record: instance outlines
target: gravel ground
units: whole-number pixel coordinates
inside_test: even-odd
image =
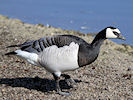
[[[29,64],[25,61],[15,56],[5,56],[4,54],[9,51],[14,50],[14,48],[9,49],[5,47],[14,44],[18,44],[30,39],[30,40],[39,38],[47,35],[64,34],[73,34],[83,38],[90,43],[93,39],[90,35],[85,35],[79,32],[63,30],[59,28],[47,27],[40,24],[34,25],[24,23],[17,19],[8,19],[7,17],[0,15],[0,72],[0,100],[133,100],[133,47],[125,44],[119,45],[107,39],[102,46],[100,54],[97,60],[92,64],[79,69],[72,72],[65,72],[73,77],[77,83],[77,88],[75,89],[68,87],[63,78],[60,83],[62,88],[66,91],[71,91],[72,94],[69,96],[63,96],[56,94],[55,87],[55,82],[51,74],[44,70],[46,69],[35,66]]]

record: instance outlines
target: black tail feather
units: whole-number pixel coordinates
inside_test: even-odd
[[[10,52],[9,52],[4,55],[13,55],[18,54],[14,51]]]
[[[10,45],[12,46],[8,46],[5,48],[16,47],[20,47],[20,45]]]

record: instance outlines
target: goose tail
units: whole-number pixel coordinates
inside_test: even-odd
[[[14,55],[18,54],[14,51],[10,52],[9,52],[4,55]]]

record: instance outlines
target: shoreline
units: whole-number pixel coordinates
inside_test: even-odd
[[[0,16],[6,19],[16,20],[24,24],[35,25],[39,27],[40,26],[41,27],[52,28],[56,29],[60,29],[66,33],[74,34],[83,35],[87,35],[94,36],[98,33],[94,32],[96,33],[89,33],[91,32],[86,33],[80,32],[82,31],[71,30],[63,29],[60,27],[53,27],[55,26],[40,24],[42,23],[33,24],[21,21],[20,19],[14,18],[9,18],[8,16],[2,15],[0,13]],[[132,47],[133,47],[133,45],[129,43],[130,44],[126,43],[118,43],[114,41],[112,42],[114,42],[121,45],[121,44],[128,45]],[[111,39],[111,41],[112,41],[112,40]]]
[[[25,99],[36,100],[42,100],[44,99],[49,100],[53,99],[69,100],[74,99],[72,100],[103,99],[119,99],[123,100],[128,99],[133,99],[133,47],[129,45],[123,44],[118,44],[110,40],[105,40],[103,44],[98,58],[95,62],[90,65],[81,68],[75,71],[69,72],[65,72],[77,81],[78,89],[74,90],[65,85],[64,87],[65,81],[60,82],[62,87],[66,92],[69,88],[72,94],[72,95],[68,97],[58,95],[55,91],[55,83],[53,79],[52,75],[47,73],[44,68],[42,68],[28,64],[27,62],[15,56],[6,56],[4,55],[6,52],[14,50],[15,48],[8,49],[6,47],[12,44],[17,44],[25,42],[27,40],[39,39],[40,38],[48,35],[65,34],[71,34],[79,36],[85,40],[90,43],[94,38],[89,34],[84,34],[80,32],[65,30],[60,29],[62,28],[55,28],[51,26],[45,26],[41,24],[36,24],[34,25],[22,22],[18,19],[10,19],[7,17],[0,15],[0,72],[0,97],[3,100],[14,100],[14,99],[18,100],[22,99],[27,100]]]

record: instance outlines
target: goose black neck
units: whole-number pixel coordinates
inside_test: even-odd
[[[106,39],[106,35],[105,30],[102,30],[102,31],[98,33],[92,42],[91,45],[94,47],[100,48],[100,47],[105,39]]]

